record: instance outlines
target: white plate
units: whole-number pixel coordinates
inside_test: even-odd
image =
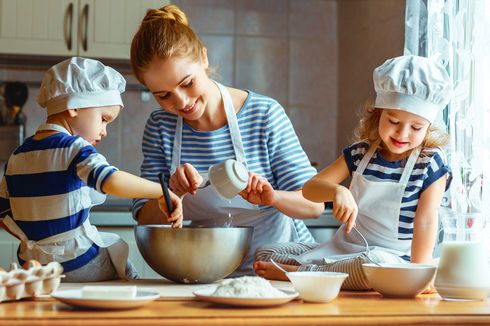
[[[216,288],[210,288],[208,289],[203,289],[192,292],[198,299],[214,303],[237,306],[261,307],[262,306],[273,306],[287,303],[294,299],[298,297],[298,293],[294,291],[284,290],[278,290],[283,292],[287,295],[286,297],[264,298],[253,298],[231,297],[221,297],[212,295]]]
[[[50,296],[62,302],[76,307],[98,309],[104,310],[108,309],[112,310],[137,308],[147,304],[159,298],[160,294],[156,292],[153,292],[138,290],[135,299],[90,299],[82,297],[82,292],[79,288],[70,290],[56,291]]]
[[[485,300],[490,294],[490,288],[483,287],[479,288],[475,287],[460,287],[440,286],[436,286],[436,289],[441,297],[445,300],[450,301],[470,301]]]

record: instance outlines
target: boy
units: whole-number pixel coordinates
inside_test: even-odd
[[[65,282],[82,282],[101,281],[119,278],[128,279],[137,278],[137,273],[128,259],[128,246],[116,234],[100,233],[88,220],[90,208],[103,202],[106,194],[130,198],[136,197],[159,198],[160,209],[168,214],[167,222],[173,222],[173,227],[182,227],[182,208],[180,198],[171,192],[172,201],[175,208],[173,212],[167,212],[160,185],[122,171],[108,164],[104,156],[98,153],[94,147],[107,133],[106,126],[116,119],[123,107],[121,95],[125,88],[125,80],[118,72],[96,60],[74,57],[53,66],[46,72],[41,85],[37,101],[40,106],[47,109],[47,121],[39,127],[34,136],[27,138],[10,157],[5,167],[5,174],[0,186],[0,221],[7,230],[21,240],[18,257],[20,263],[33,259],[45,264],[51,261],[61,262],[66,275]]]

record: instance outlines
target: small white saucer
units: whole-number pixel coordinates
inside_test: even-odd
[[[283,297],[263,298],[254,298],[232,297],[228,297],[212,296],[216,288],[210,288],[208,289],[203,289],[192,292],[198,299],[209,302],[221,304],[237,306],[260,307],[272,306],[284,304],[293,300],[298,297],[298,293],[294,291],[284,290],[278,290],[284,292],[287,296]]]
[[[105,310],[117,310],[137,308],[145,305],[159,298],[160,294],[156,292],[142,291],[138,290],[135,298],[131,299],[90,299],[82,297],[82,291],[79,289],[74,289],[70,290],[56,291],[50,296],[64,303],[75,307]]]

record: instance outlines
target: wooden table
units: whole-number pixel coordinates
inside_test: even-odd
[[[442,301],[438,295],[420,295],[414,299],[386,299],[374,292],[341,292],[340,296],[330,303],[323,304],[303,303],[300,299],[285,305],[265,308],[239,308],[217,305],[200,301],[156,301],[142,308],[122,311],[108,311],[78,310],[54,300],[5,302],[0,304],[0,325],[82,325],[86,326],[93,325],[116,326],[127,325],[280,325],[386,325],[390,324],[403,325],[477,325],[490,324],[490,301],[468,302],[454,302]]]

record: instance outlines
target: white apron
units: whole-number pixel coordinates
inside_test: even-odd
[[[41,240],[35,241],[29,240],[25,234],[10,216],[6,216],[3,220],[8,229],[20,239],[19,257],[24,260],[34,259],[44,263],[52,260],[56,260],[60,262],[66,261],[66,257],[75,258],[77,253],[68,251],[67,247],[63,246],[62,243],[83,235],[85,236],[98,246],[102,248],[107,248],[112,262],[120,278],[126,279],[126,266],[128,258],[129,249],[127,244],[116,234],[103,232],[99,232],[96,227],[90,224],[89,218],[80,226],[76,228]],[[105,201],[106,195],[100,193],[91,188],[87,187],[91,200],[91,207],[101,204]],[[68,131],[59,125],[51,124],[43,124],[37,130],[51,130],[60,132],[71,135]],[[84,243],[78,243],[78,250],[83,249]],[[87,249],[92,245],[86,242]]]
[[[404,193],[412,171],[420,152],[420,148],[414,149],[408,159],[399,182],[390,181],[380,182],[367,180],[363,175],[364,171],[371,159],[379,143],[374,143],[369,149],[354,172],[350,186],[350,190],[358,206],[358,215],[356,221],[356,227],[365,238],[370,246],[370,250],[381,250],[400,257],[406,255],[410,255],[411,241],[398,239],[398,230],[401,204]],[[299,256],[296,260],[302,264],[321,264],[352,257],[357,256],[366,250],[364,243],[356,232],[345,233],[345,225],[342,225],[334,235],[332,239],[310,251]]]
[[[230,225],[254,227],[254,234],[251,246],[241,265],[231,276],[252,275],[254,271],[252,267],[254,254],[257,247],[268,243],[298,241],[299,238],[294,227],[293,220],[272,207],[261,208],[248,202],[238,195],[228,201],[220,196],[212,185],[198,190],[195,195],[186,194],[183,198],[183,208],[185,219],[191,220],[192,224],[210,226],[223,226]],[[236,159],[247,166],[242,140],[236,115],[229,92],[222,84],[216,83],[220,91],[223,101]],[[181,164],[180,159],[181,155],[182,141],[183,118],[178,116],[173,147],[171,167],[171,176]],[[201,173],[205,182],[208,178],[208,173]]]

